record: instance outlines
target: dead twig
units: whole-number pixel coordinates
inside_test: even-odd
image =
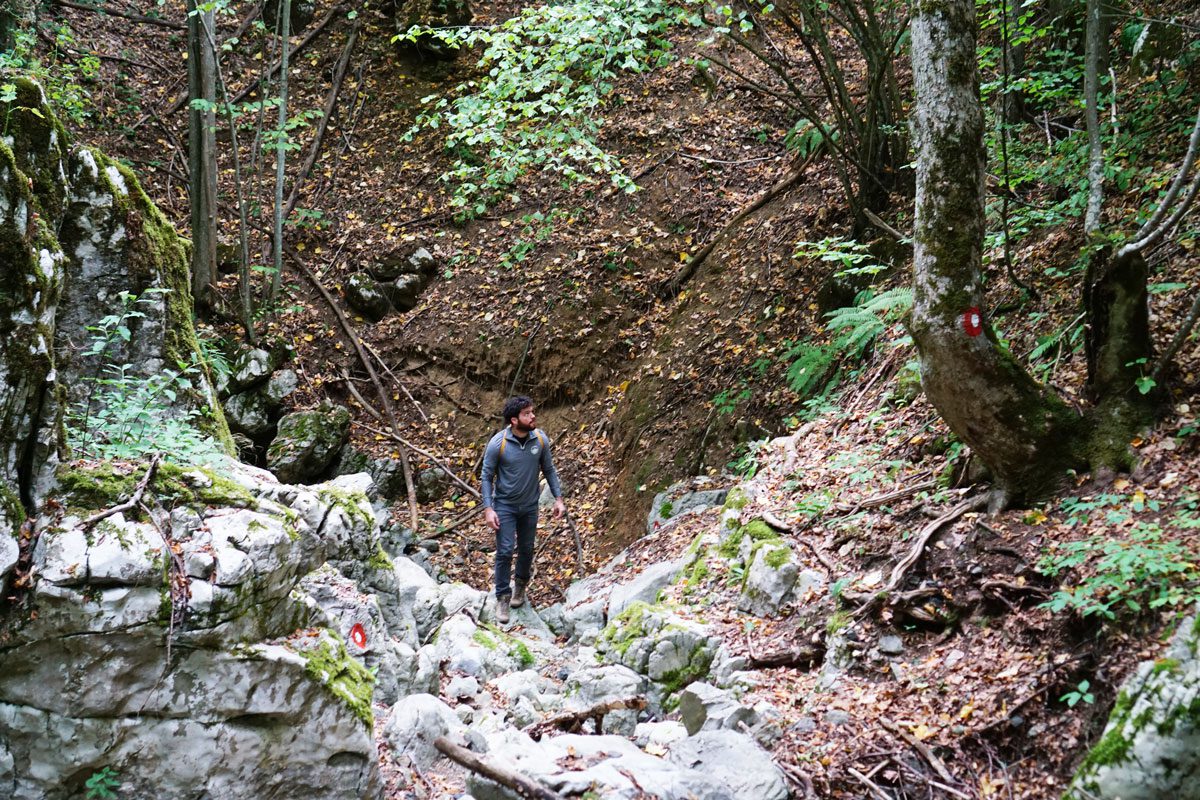
[[[96,513],[83,522],[82,526],[85,530],[89,529],[99,522],[113,515],[126,512],[138,507],[147,488],[153,481],[162,458],[161,453],[154,453],[145,474],[136,486],[134,491],[129,499],[110,508]]]
[[[497,764],[493,760],[483,758],[441,735],[433,743],[437,750],[456,763],[472,771],[511,789],[529,800],[565,800],[562,796],[526,776],[507,767]]]
[[[879,717],[880,725],[907,743],[923,757],[944,781],[951,784],[957,783],[944,764],[929,747],[887,717]],[[954,790],[950,791],[958,796],[967,797]]]
[[[447,464],[429,452],[413,444],[395,432],[383,431],[362,423],[354,422],[358,426],[378,435],[386,436],[401,444],[406,448],[433,461],[437,466],[446,472],[448,476],[462,488],[477,499],[482,499],[479,491],[461,479],[451,470]]]
[[[171,606],[166,644],[166,655],[167,665],[171,663],[172,646],[176,629],[182,626],[186,620],[190,595],[186,570],[182,557],[174,548],[169,528],[165,529],[159,525],[148,508],[143,504],[139,503],[140,508],[162,539],[165,553],[169,560],[168,581],[168,589]],[[169,514],[166,519],[169,527],[170,521]]]
[[[609,700],[578,711],[568,711],[526,726],[523,730],[537,742],[545,734],[555,730],[576,733],[581,731],[583,723],[590,719],[594,721],[596,734],[602,734],[602,721],[605,715],[613,711],[630,709],[640,711],[646,707],[647,701],[641,696]]]
[[[883,791],[883,789],[865,775],[852,767],[848,769],[849,774],[863,784],[877,800],[894,800],[894,798]]]
[[[308,153],[295,178],[283,212],[283,219],[288,219],[298,203],[300,192],[313,168],[320,153],[324,136],[338,99],[360,31],[367,15],[361,13],[355,19],[336,67],[333,82],[323,107],[323,112]]]
[[[296,251],[289,246],[287,252],[297,270],[316,288],[334,314],[347,337],[355,348],[356,353],[371,379],[383,405],[393,432],[398,439],[398,425],[389,395],[378,376],[359,338],[353,330],[336,300],[316,275],[304,262]],[[407,448],[401,449],[401,464],[407,490],[411,524],[413,531],[417,530],[419,526],[417,502],[411,464]]]

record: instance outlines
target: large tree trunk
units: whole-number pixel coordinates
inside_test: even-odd
[[[999,489],[998,504],[1042,493],[1052,487],[1052,476],[1081,461],[1078,449],[1083,424],[1078,414],[1031,378],[999,342],[985,319],[981,259],[984,231],[984,179],[983,116],[979,98],[975,51],[976,24],[973,0],[924,0],[918,2],[912,24],[912,56],[916,100],[912,133],[917,156],[914,261],[915,290],[912,331],[921,355],[923,385],[930,399],[946,421],[992,471]]]
[[[187,0],[188,20],[188,77],[190,101],[202,101],[200,107],[192,106],[189,116],[189,189],[191,208],[192,248],[191,263],[192,276],[191,285],[194,302],[201,308],[211,308],[215,302],[217,215],[216,149],[215,145],[216,59],[205,26],[212,30],[214,13],[210,11],[196,12],[196,0]]]

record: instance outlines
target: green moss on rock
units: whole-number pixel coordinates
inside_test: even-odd
[[[298,654],[305,660],[305,672],[324,685],[353,712],[369,731],[373,728],[374,718],[372,705],[375,679],[368,669],[349,654],[343,641],[332,632],[327,632],[316,648],[297,650]]]

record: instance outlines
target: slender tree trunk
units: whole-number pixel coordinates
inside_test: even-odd
[[[976,28],[974,0],[918,0],[912,25],[912,59],[916,98],[912,133],[917,156],[914,240],[914,307],[911,326],[921,356],[923,385],[930,399],[944,419],[993,472],[998,490],[993,507],[1042,493],[1053,487],[1049,478],[1080,462],[1077,447],[1082,424],[1080,417],[1053,394],[1035,382],[997,340],[986,318],[981,265],[984,230],[984,119],[979,99],[975,47]]]
[[[196,12],[196,0],[187,0],[188,20],[188,71],[189,101],[193,102],[189,115],[189,191],[191,207],[192,247],[191,261],[193,298],[197,308],[211,308],[215,301],[214,283],[216,278],[217,209],[218,205],[216,171],[215,125],[215,56],[205,29],[213,23],[213,11]],[[194,102],[202,101],[199,108]]]
[[[283,249],[283,203],[285,172],[288,115],[287,111],[289,79],[288,71],[291,5],[291,0],[282,0],[280,12],[281,44],[281,66],[280,70],[278,122],[276,144],[276,164],[274,218],[273,234],[274,238],[274,266],[269,297],[273,302],[277,297],[282,287]]]

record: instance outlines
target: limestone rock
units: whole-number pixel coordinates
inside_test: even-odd
[[[424,280],[419,275],[402,275],[381,287],[382,291],[396,311],[404,313],[416,307],[419,301],[420,294],[424,287]]]
[[[346,300],[352,309],[368,320],[373,322],[383,319],[392,309],[392,305],[379,282],[365,273],[355,273],[346,279],[343,290]]]
[[[287,484],[317,480],[330,464],[348,436],[350,416],[345,407],[335,406],[312,411],[295,412],[282,418],[278,425],[278,433],[268,449],[267,455],[268,465],[278,478]]]
[[[789,793],[784,776],[768,754],[746,735],[727,730],[703,731],[677,743],[670,750],[668,757],[671,762],[681,766],[700,771],[730,788],[734,797],[761,800],[787,800]]]
[[[694,735],[702,730],[716,730],[725,729],[740,730],[740,726],[752,727],[759,721],[758,714],[754,709],[738,702],[731,693],[707,683],[698,682],[692,684],[680,693],[679,698],[680,715],[689,735]]]
[[[649,678],[666,694],[672,693],[707,675],[719,643],[709,636],[704,626],[679,616],[664,608],[635,603],[608,625],[597,641],[597,648],[607,658]]]
[[[1200,785],[1195,777],[1200,773],[1200,680],[1200,619],[1199,615],[1184,620],[1160,659],[1141,663],[1122,687],[1104,732],[1082,763],[1066,795],[1066,800],[1152,800],[1156,798],[1200,799]]]
[[[229,386],[229,391],[237,393],[255,387],[267,381],[274,369],[273,357],[269,351],[255,347],[244,352],[233,363]]]
[[[765,617],[778,613],[782,604],[786,601],[796,582],[799,570],[791,547],[781,541],[771,542],[762,542],[753,552],[738,601],[738,608],[759,617]]]
[[[394,706],[382,733],[395,755],[408,755],[419,768],[426,769],[440,756],[433,743],[438,736],[462,736],[465,728],[452,709],[438,698],[428,694],[415,694],[403,698]]]
[[[224,403],[224,408],[231,431],[241,433],[254,439],[262,439],[270,435],[273,427],[268,403],[260,392],[248,391],[230,396]]]
[[[711,507],[724,505],[728,493],[727,489],[692,490],[687,482],[673,486],[655,496],[647,520],[647,534],[673,524],[686,514],[695,513]]]
[[[417,500],[421,503],[435,502],[444,498],[450,486],[450,477],[443,469],[435,467],[422,470],[417,474],[416,483]]]
[[[468,0],[394,0],[396,31],[401,34],[405,34],[414,26],[433,28],[464,26],[472,20],[474,15]],[[457,50],[448,46],[435,36],[420,35],[416,38],[414,44],[422,52],[438,58],[451,59],[457,54]]]

